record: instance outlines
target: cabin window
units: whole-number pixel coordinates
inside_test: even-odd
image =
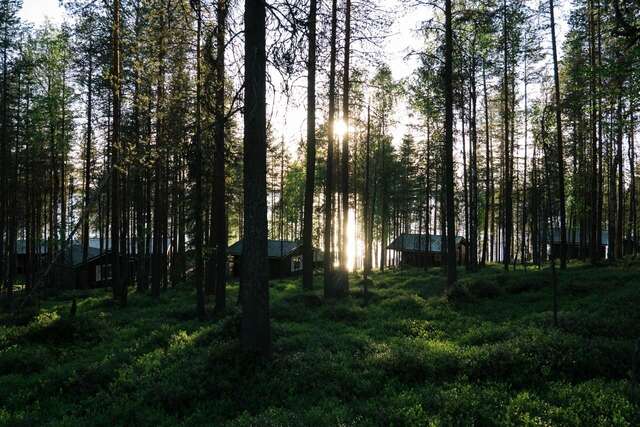
[[[301,271],[302,269],[302,256],[293,256],[291,260],[291,271],[294,272]]]
[[[106,265],[101,265],[96,268],[96,282],[99,282],[105,280],[109,280],[112,278],[111,274],[111,265],[109,264],[104,264]]]

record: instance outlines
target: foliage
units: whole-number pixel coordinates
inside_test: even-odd
[[[506,280],[498,268],[490,266],[473,275],[461,273],[460,292],[465,296],[454,303],[443,297],[443,277],[435,272],[396,270],[373,274],[368,285],[372,295],[366,306],[358,292],[340,301],[324,301],[317,293],[301,293],[298,279],[272,282],[274,357],[264,362],[241,354],[238,340],[239,312],[233,308],[224,315],[199,323],[192,308],[193,291],[187,287],[169,290],[156,302],[144,294],[132,293],[127,309],[109,303],[110,293],[98,289],[79,301],[77,317],[69,318],[70,295],[63,294],[45,301],[37,315],[22,322],[0,319],[0,389],[7,391],[0,396],[0,424],[5,425],[293,425],[571,425],[624,426],[637,425],[637,407],[629,401],[632,348],[640,323],[637,266],[594,268],[576,264],[560,274],[559,329],[553,328],[549,270],[516,271]],[[237,285],[232,285],[229,300],[237,298]],[[570,291],[575,283],[582,283],[580,292]]]

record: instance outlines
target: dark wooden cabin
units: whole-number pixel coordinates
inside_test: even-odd
[[[590,231],[583,233],[578,229],[567,230],[567,259],[577,259],[589,257],[590,243]],[[554,257],[559,258],[561,245],[560,230],[554,228],[552,238],[550,242],[550,259]],[[603,259],[607,259],[609,255],[609,235],[607,230],[601,231],[600,256]],[[628,255],[633,253],[634,249],[634,240],[626,237],[622,240],[622,249],[623,255]]]
[[[281,240],[268,240],[268,259],[269,277],[272,278],[286,277],[302,273],[303,266],[302,253],[303,249],[302,242]],[[240,276],[242,249],[242,239],[232,245],[228,249],[228,254],[230,258],[230,264],[229,269],[232,275],[238,277]],[[323,262],[322,252],[314,247],[314,268],[320,267]]]
[[[35,252],[34,258],[30,260],[27,251],[27,245],[25,240],[18,240],[16,247],[16,265],[18,274],[26,276],[30,274],[35,277],[45,273],[50,264],[53,264],[49,270],[49,282],[51,286],[60,289],[70,289],[74,288],[81,289],[110,286],[112,260],[109,241],[104,239],[100,248],[100,239],[89,239],[87,262],[83,262],[83,254],[82,243],[77,240],[72,240],[64,251],[58,251],[53,255],[54,259],[49,256],[48,246],[46,242],[41,243]],[[126,260],[123,256],[122,263],[130,262],[130,269],[135,268],[131,260]]]
[[[387,249],[400,252],[401,256],[401,265],[419,267],[425,267],[441,265],[444,255],[442,249],[443,241],[443,237],[439,235],[403,234],[399,236],[388,245]],[[460,236],[456,236],[456,257],[458,265],[462,265],[465,263],[468,244],[466,240]]]
[[[582,232],[578,229],[567,230],[567,259],[577,259],[589,257],[590,245],[590,231]],[[559,229],[554,229],[549,244],[549,258],[559,258],[561,251],[561,238]],[[609,235],[607,230],[601,231],[600,256],[604,259],[608,258]],[[632,241],[628,239],[623,239],[623,251],[626,255],[633,252],[633,245]]]

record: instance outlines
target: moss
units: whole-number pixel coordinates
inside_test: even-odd
[[[353,292],[344,299],[324,301],[320,276],[314,292],[302,292],[299,279],[278,281],[271,291],[273,358],[265,361],[242,354],[238,337],[242,312],[235,305],[238,289],[235,283],[230,286],[227,312],[200,323],[195,315],[195,296],[190,284],[166,291],[158,300],[132,292],[127,309],[112,305],[108,290],[63,294],[44,300],[41,310],[27,314],[21,322],[4,322],[0,327],[0,390],[11,390],[0,395],[0,425],[294,425],[576,425],[616,426],[637,425],[640,409],[629,400],[631,356],[640,322],[637,263],[597,269],[577,264],[559,274],[559,328],[553,327],[549,269],[505,273],[493,265],[471,275],[461,269],[458,288],[445,295],[442,271],[410,269],[372,274],[369,305],[362,304],[361,283],[352,278]],[[77,318],[67,318],[71,297],[79,297]],[[572,284],[581,284],[577,293]]]

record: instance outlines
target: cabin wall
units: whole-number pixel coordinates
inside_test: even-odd
[[[581,249],[580,245],[572,244],[567,244],[567,259],[576,259],[585,258],[589,256],[589,249],[585,247],[584,252],[581,253]],[[559,259],[561,254],[561,243],[552,243],[550,246],[549,259]],[[607,247],[604,245],[600,245],[600,257],[604,260],[607,256]]]
[[[402,265],[422,268],[426,267],[439,266],[442,264],[443,258],[441,253],[427,252],[416,252],[402,251],[400,257]],[[458,265],[465,265],[467,249],[465,245],[458,245],[456,252],[456,258]]]

